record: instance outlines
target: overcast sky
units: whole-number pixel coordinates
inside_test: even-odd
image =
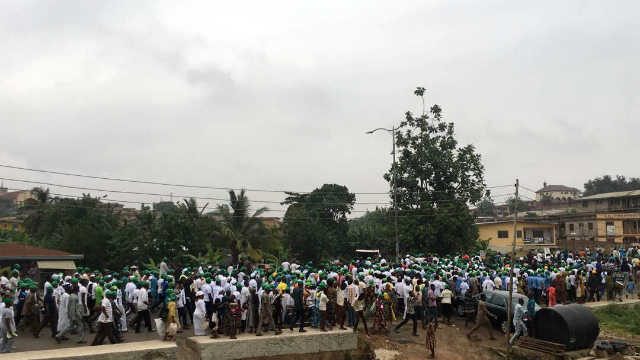
[[[605,173],[638,176],[640,26],[638,1],[258,1],[254,2],[116,1],[0,1],[0,6],[0,163],[89,174],[192,184],[308,191],[324,183],[342,183],[355,192],[385,192],[389,186],[381,177],[390,164],[391,138],[386,134],[365,135],[365,130],[399,123],[405,110],[418,110],[418,100],[412,93],[416,85],[427,88],[426,102],[442,105],[446,119],[455,122],[460,143],[473,143],[482,155],[488,186],[511,184],[517,176],[525,186],[538,190],[543,182],[581,187],[585,180]],[[101,188],[224,198],[224,192],[116,183],[0,169],[0,177]],[[110,194],[108,198],[150,202],[161,196]],[[279,194],[251,192],[252,200],[280,201]],[[385,203],[386,195],[360,195],[358,202]],[[9,188],[30,188],[32,184],[7,181]],[[77,190],[51,187],[53,192],[77,194]],[[360,204],[358,210],[376,207],[372,204]]]

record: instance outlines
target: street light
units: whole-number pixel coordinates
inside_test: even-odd
[[[396,263],[399,263],[400,254],[399,253],[398,221],[397,197],[396,184],[396,173],[395,169],[396,159],[396,154],[395,133],[396,129],[393,125],[392,129],[384,128],[377,128],[366,132],[366,134],[372,134],[378,131],[386,131],[392,135],[392,157],[393,155],[392,170],[393,171],[392,178],[391,189],[393,197],[394,223],[395,237],[395,245]]]

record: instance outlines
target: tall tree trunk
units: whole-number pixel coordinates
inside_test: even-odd
[[[239,250],[236,241],[232,241],[230,245],[231,259],[231,261],[233,265],[237,265],[239,260]]]

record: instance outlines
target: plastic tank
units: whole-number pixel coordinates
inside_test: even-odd
[[[536,312],[534,324],[535,328],[535,338],[565,345],[568,350],[584,349],[592,347],[599,334],[599,324],[598,320],[588,308],[582,305],[574,304],[568,305],[558,305],[553,307],[543,308]]]

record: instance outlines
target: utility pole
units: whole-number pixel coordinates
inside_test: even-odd
[[[515,188],[514,214],[513,229],[513,237],[512,246],[511,261],[509,275],[509,293],[507,311],[507,322],[506,326],[507,342],[508,347],[511,348],[511,344],[509,342],[511,330],[512,316],[513,309],[512,309],[514,281],[514,271],[516,251],[517,226],[518,216],[519,187],[519,179],[516,179]]]
[[[393,145],[392,147],[393,161],[392,166],[393,172],[392,176],[393,182],[392,188],[393,196],[394,220],[395,242],[396,265],[398,264],[400,259],[399,248],[398,222],[397,194],[397,187],[396,183],[397,179],[396,174],[396,155],[395,132],[395,124],[392,128],[392,141]]]
[[[392,169],[391,187],[393,203],[394,219],[395,243],[395,257],[396,263],[400,262],[399,244],[398,225],[398,219],[397,196],[397,188],[396,184],[397,180],[396,171],[396,155],[395,132],[396,130],[395,125],[391,129],[385,128],[379,128],[366,132],[366,134],[372,134],[377,131],[380,130],[386,131],[392,135],[392,153],[393,158]]]

